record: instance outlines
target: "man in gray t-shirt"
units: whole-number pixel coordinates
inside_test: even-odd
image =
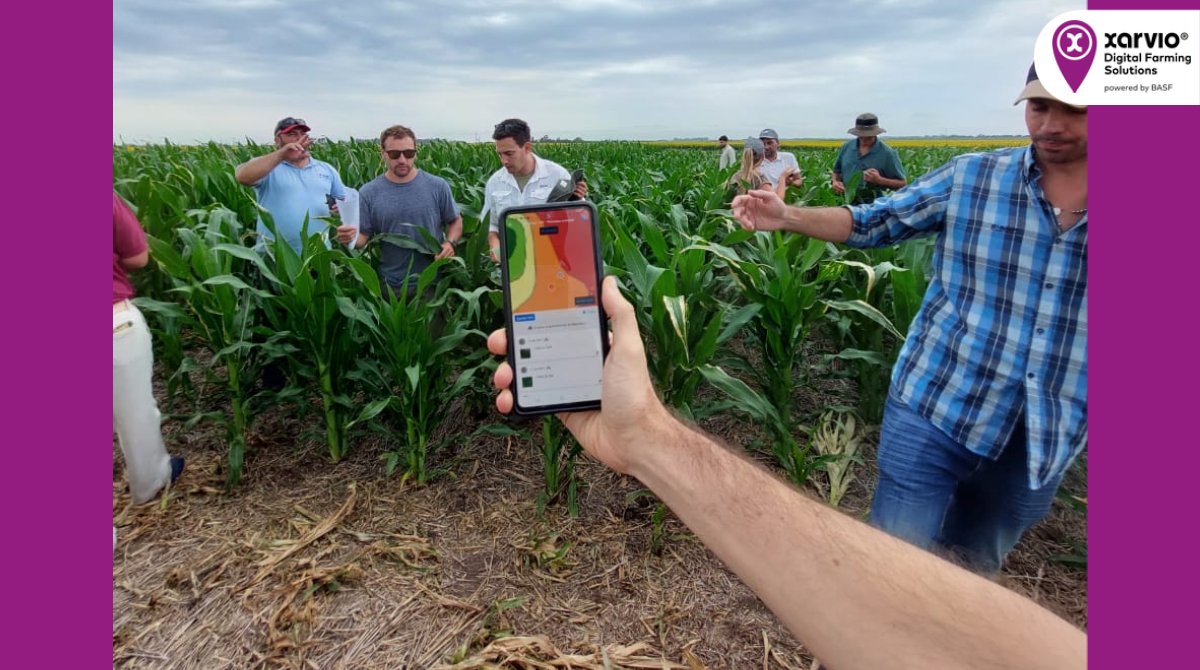
[[[424,229],[440,244],[440,248],[423,251],[384,241],[381,250],[380,275],[395,292],[407,281],[410,290],[416,287],[419,275],[435,260],[455,256],[455,246],[461,238],[463,224],[448,183],[443,179],[419,170],[415,167],[416,139],[413,131],[403,126],[392,126],[381,133],[381,153],[389,169],[360,189],[360,229],[342,225],[338,230],[338,241],[349,243],[358,235],[356,246],[363,247],[371,237],[381,234],[401,235],[412,239],[418,245],[426,247],[426,237],[419,230]]]

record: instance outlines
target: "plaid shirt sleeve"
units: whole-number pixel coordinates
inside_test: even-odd
[[[939,232],[944,226],[947,207],[950,200],[957,162],[951,162],[923,176],[912,184],[901,190],[867,204],[849,207],[854,221],[851,234],[846,242],[848,246],[863,248],[887,246],[921,235]]]

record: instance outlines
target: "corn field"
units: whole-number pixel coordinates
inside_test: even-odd
[[[139,305],[150,321],[166,396],[165,411],[191,425],[209,421],[223,427],[227,444],[226,483],[237,487],[247,463],[248,437],[264,411],[283,406],[318,419],[331,464],[364,444],[376,445],[385,471],[423,485],[455,467],[443,453],[480,431],[537,444],[545,463],[539,505],[560,504],[577,511],[574,463],[580,447],[554,418],[538,424],[509,424],[493,410],[490,377],[496,363],[484,350],[485,335],[502,325],[499,271],[489,259],[485,223],[480,220],[484,182],[500,166],[491,145],[433,141],[421,144],[418,167],[448,180],[463,214],[465,240],[456,257],[437,261],[422,274],[418,289],[390,300],[376,273],[377,245],[353,251],[329,244],[324,221],[309,221],[309,236],[299,254],[283,241],[256,252],[255,220],[260,213],[252,190],[234,181],[234,166],[271,148],[253,144],[113,146],[114,188],[134,206],[150,240],[152,267],[135,275]],[[783,476],[801,487],[817,476],[816,489],[838,496],[844,488],[860,442],[880,421],[892,364],[924,293],[931,246],[921,239],[894,247],[864,252],[784,233],[746,233],[732,220],[714,148],[667,147],[625,142],[542,144],[536,151],[570,169],[583,168],[600,217],[606,273],[616,275],[637,312],[653,379],[663,400],[679,414],[700,423],[725,416],[758,428],[744,446],[774,460]],[[346,186],[359,187],[383,171],[375,141],[318,141],[311,153],[337,167]],[[848,201],[827,183],[836,147],[795,149],[806,182],[788,195],[793,203],[832,205]],[[972,146],[900,146],[898,150],[911,180]],[[823,380],[843,380],[855,402],[832,399],[817,409],[796,404],[797,392]],[[457,421],[456,416],[479,417],[474,423]]]

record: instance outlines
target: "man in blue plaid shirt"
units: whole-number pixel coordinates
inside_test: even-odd
[[[788,231],[859,247],[887,246],[923,234],[937,235],[930,283],[895,366],[878,449],[880,476],[871,511],[871,523],[922,548],[938,547],[956,554],[981,573],[996,573],[1023,533],[1047,514],[1065,471],[1087,444],[1086,350],[1087,314],[1087,109],[1066,104],[1049,95],[1031,66],[1022,95],[1031,145],[958,157],[890,196],[857,207],[791,208],[768,190],[736,197],[732,211],[746,229]]]

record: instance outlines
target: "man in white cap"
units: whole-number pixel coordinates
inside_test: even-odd
[[[845,180],[857,173],[862,176],[853,199],[854,204],[869,202],[885,192],[902,188],[908,183],[905,173],[896,150],[886,144],[877,136],[887,131],[879,126],[878,117],[872,113],[863,113],[856,118],[855,126],[847,131],[857,137],[843,144],[834,163],[831,186],[835,193],[842,194],[846,189]]]
[[[796,158],[792,153],[779,151],[780,143],[778,134],[775,130],[768,128],[760,131],[759,138],[764,144],[764,158],[759,167],[761,174],[768,180],[772,189],[776,189],[783,180],[787,186],[798,186],[802,184],[803,178]]]
[[[1065,471],[1087,445],[1087,108],[1064,104],[1047,93],[1032,66],[1022,93],[1031,145],[959,156],[891,195],[857,206],[814,208],[787,207],[772,191],[752,191],[733,200],[732,211],[747,230],[784,230],[858,247],[884,247],[923,234],[936,235],[936,249],[925,300],[910,327],[893,372],[878,448],[879,480],[871,510],[871,523],[920,547],[939,547],[958,555],[980,573],[995,574],[1022,535],[1049,511]]]

